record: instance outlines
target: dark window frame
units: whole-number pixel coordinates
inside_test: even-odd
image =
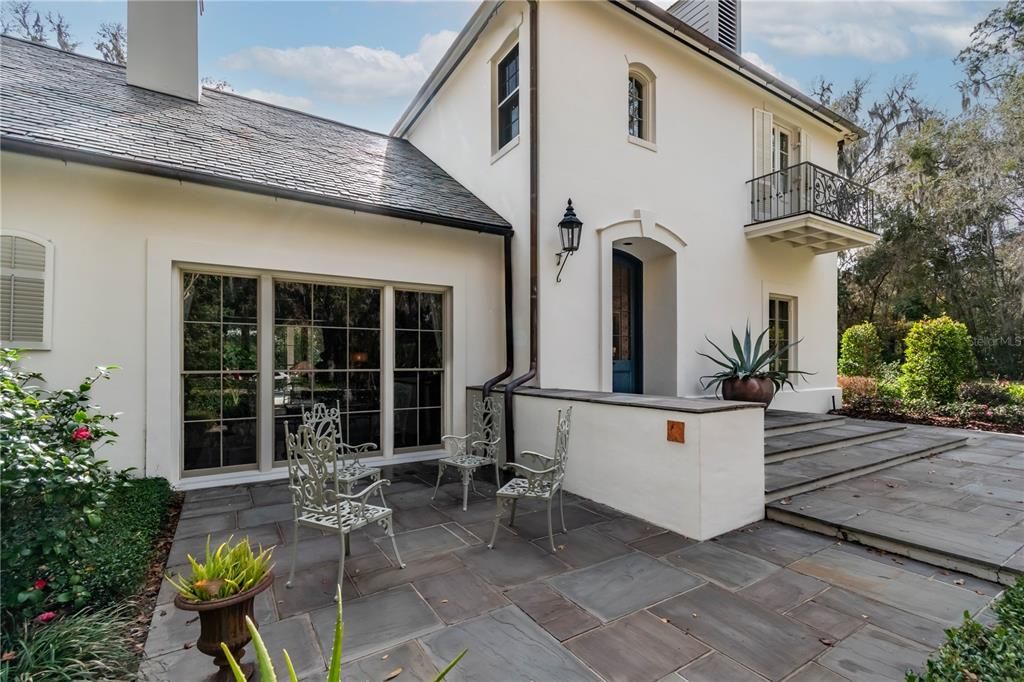
[[[510,49],[498,63],[496,74],[496,122],[497,150],[499,151],[518,138],[520,130],[519,85],[520,85],[519,48],[517,43]]]

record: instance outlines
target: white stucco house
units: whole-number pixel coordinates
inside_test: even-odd
[[[763,515],[762,410],[754,405],[702,400],[699,380],[712,366],[696,352],[746,325],[772,328],[775,339],[805,339],[786,361],[814,374],[776,398],[776,407],[819,412],[831,408],[836,388],[836,251],[873,243],[870,193],[836,176],[837,148],[864,131],[739,56],[739,2],[679,2],[667,10],[644,0],[593,2],[484,1],[387,136],[199,86],[197,2],[130,2],[127,68],[4,37],[2,48],[2,207],[0,233],[0,344],[28,348],[25,363],[57,385],[72,384],[100,363],[122,367],[95,395],[106,410],[122,412],[119,442],[104,455],[115,465],[166,477],[183,488],[283,477],[283,426],[312,401],[341,401],[351,441],[378,443],[369,459],[384,464],[437,458],[441,434],[466,429],[467,402],[484,390],[507,391],[507,449],[550,449],[556,406],[576,404],[568,488],[697,538],[710,537]],[[569,199],[583,224],[578,252],[562,255],[558,226]],[[666,421],[685,423],[685,440],[666,439]]]

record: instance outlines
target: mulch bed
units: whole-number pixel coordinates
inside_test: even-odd
[[[843,408],[829,411],[830,414],[840,415],[860,419],[934,426],[971,430],[1015,434],[1024,434],[1024,430],[1010,425],[973,420],[965,422],[952,417],[933,416],[929,417],[919,417],[906,415],[898,413],[880,413]]]
[[[144,657],[144,649],[157,598],[163,581],[166,561],[172,545],[185,496],[184,492],[176,492],[173,497],[163,529],[155,541],[149,568],[143,585],[133,599],[137,608],[137,614],[128,634],[136,651],[140,662]]]

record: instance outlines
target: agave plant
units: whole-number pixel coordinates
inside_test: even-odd
[[[772,369],[773,362],[787,353],[792,348],[799,344],[802,339],[774,348],[769,347],[762,352],[762,345],[769,328],[762,331],[753,344],[749,319],[742,344],[735,332],[731,332],[734,354],[730,355],[707,337],[704,338],[720,353],[721,359],[701,352],[697,353],[723,368],[714,374],[701,376],[701,384],[705,390],[714,387],[717,396],[722,382],[732,379],[764,378],[770,380],[777,391],[787,385],[793,387],[790,377],[794,375],[808,375],[813,373],[790,369]]]
[[[340,682],[340,676],[344,630],[341,587],[339,584],[336,597],[337,611],[331,659],[327,674],[327,682]],[[265,644],[256,626],[250,618],[246,617],[247,626],[251,634],[257,661],[260,682],[277,682],[276,672]],[[225,655],[236,682],[246,682],[246,675],[226,645],[222,643],[221,647]],[[466,654],[468,650],[464,650],[453,660],[434,678],[434,682],[441,682],[451,670]],[[288,673],[288,682],[297,682],[297,677],[291,660],[286,650],[281,650]]]
[[[191,576],[180,575],[166,578],[185,598],[195,601],[205,601],[229,597],[254,587],[263,579],[271,568],[270,561],[272,548],[253,550],[247,537],[232,547],[230,537],[211,553],[210,536],[207,536],[205,560],[201,563],[191,555],[187,555],[192,571]]]

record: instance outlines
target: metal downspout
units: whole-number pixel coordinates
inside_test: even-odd
[[[505,344],[506,366],[502,372],[486,381],[482,388],[482,397],[487,399],[496,384],[511,375],[514,370],[514,322],[513,299],[513,267],[512,234],[508,234],[503,238],[504,288],[505,328]]]
[[[537,0],[528,0],[530,45],[529,60],[530,139],[529,143],[530,165],[530,206],[529,210],[530,230],[530,336],[529,351],[530,363],[528,371],[506,384],[504,388],[505,449],[506,462],[515,461],[515,434],[513,404],[514,392],[519,387],[536,377],[538,352],[538,234],[538,139],[538,56],[539,49],[538,30],[538,9]]]

